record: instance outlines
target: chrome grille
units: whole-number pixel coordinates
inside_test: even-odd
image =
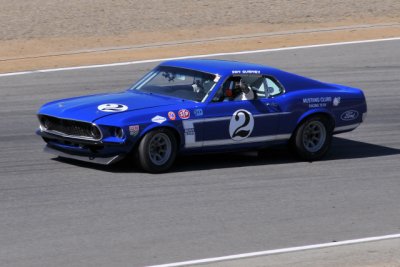
[[[44,115],[39,115],[39,119],[41,127],[44,131],[58,135],[77,138],[82,139],[88,139],[97,140],[101,139],[101,133],[97,126],[90,123],[72,120],[62,119],[50,116]]]

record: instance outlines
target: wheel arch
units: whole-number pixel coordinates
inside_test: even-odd
[[[151,132],[152,131],[160,129],[164,129],[168,130],[173,134],[176,139],[177,145],[179,151],[182,144],[183,137],[180,133],[178,129],[171,124],[162,124],[164,125],[158,124],[151,124],[143,130],[132,149],[133,152],[138,147],[141,141],[147,133]]]

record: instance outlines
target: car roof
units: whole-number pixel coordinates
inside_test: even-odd
[[[184,59],[182,60],[174,60],[166,61],[160,64],[160,66],[164,66],[177,67],[195,70],[214,74],[218,74],[222,76],[231,75],[235,71],[260,71],[261,74],[267,74],[272,75],[283,72],[279,70],[271,67],[258,64],[240,62],[236,61],[221,60],[211,59]]]
[[[235,61],[211,59],[183,59],[179,60],[172,60],[161,63],[160,66],[166,66],[182,68],[194,70],[213,74],[217,74],[221,76],[229,76],[233,74],[241,75],[259,71],[258,74],[273,76],[283,85],[286,91],[314,88],[333,88],[333,85],[325,83],[305,77],[281,70],[268,66],[257,64]]]

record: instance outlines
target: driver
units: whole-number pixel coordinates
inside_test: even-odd
[[[234,98],[235,101],[242,100],[252,100],[255,98],[254,93],[250,87],[250,86],[246,84],[243,80],[243,79],[238,80],[240,81],[235,81],[235,88],[233,91],[238,93],[236,94]]]
[[[230,77],[225,83],[223,87],[223,101],[236,101],[247,100],[251,100],[255,99],[255,97],[254,93],[250,87],[250,86],[245,83],[242,79],[241,77]]]
[[[200,80],[197,80],[192,84],[193,92],[198,93],[203,92],[204,90],[204,89]]]

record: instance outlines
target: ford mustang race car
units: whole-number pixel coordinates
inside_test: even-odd
[[[311,161],[319,159],[327,153],[331,143],[332,135],[353,130],[363,121],[367,112],[366,100],[361,90],[341,85],[321,82],[262,65],[222,60],[174,60],[161,63],[127,90],[123,92],[92,95],[59,100],[45,104],[38,110],[39,128],[37,132],[47,144],[44,150],[60,157],[69,158],[101,164],[110,164],[125,158],[133,159],[147,172],[163,172],[170,168],[178,154],[220,152],[247,149],[261,149],[274,144],[288,143],[293,147],[301,159]]]

